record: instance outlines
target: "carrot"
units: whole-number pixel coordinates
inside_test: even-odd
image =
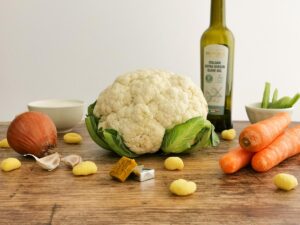
[[[219,161],[220,166],[224,173],[225,173],[229,174],[237,172],[240,169],[248,165],[251,161],[251,159],[254,154],[254,153],[247,151],[243,149],[239,146],[236,147],[231,149],[230,148],[229,152],[222,156]]]
[[[280,112],[282,113],[278,113],[272,117],[248,126],[248,127],[244,128],[240,134],[239,139],[240,146],[244,149],[253,152],[257,152],[263,149],[273,142],[275,139],[277,137],[284,132],[284,131],[288,126],[291,121],[291,118],[289,114],[285,112]]]
[[[251,162],[253,169],[259,172],[266,172],[286,159],[299,153],[300,153],[300,125],[288,129],[281,135],[271,144],[267,147],[261,151],[256,153],[253,157]]]

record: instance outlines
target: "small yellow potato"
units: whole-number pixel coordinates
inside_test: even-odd
[[[233,140],[236,136],[236,131],[234,129],[231,129],[227,130],[223,130],[221,133],[221,135],[222,139],[227,140]]]
[[[69,133],[65,134],[63,138],[65,143],[70,144],[79,144],[82,140],[82,138],[80,134],[76,133]]]
[[[3,138],[0,142],[0,148],[10,148],[10,146],[6,138],[4,140]]]
[[[7,158],[2,161],[0,166],[2,170],[6,172],[11,171],[17,169],[21,167],[21,163],[18,159],[14,158]]]
[[[283,173],[279,173],[273,177],[273,181],[277,188],[287,191],[289,191],[295,188],[298,184],[297,178],[294,176],[289,174]]]
[[[191,181],[187,181],[183,179],[179,179],[174,181],[170,184],[169,188],[172,193],[179,196],[184,196],[189,195],[195,192],[197,188],[196,183],[195,183]]]
[[[184,164],[182,159],[179,157],[168,157],[164,162],[164,167],[168,170],[182,170],[184,168]]]
[[[75,176],[84,176],[97,173],[97,167],[95,163],[91,161],[84,161],[82,162],[81,162],[75,166],[74,166],[72,171]]]

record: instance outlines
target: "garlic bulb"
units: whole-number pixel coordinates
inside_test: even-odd
[[[60,163],[60,157],[59,153],[56,152],[56,153],[46,156],[42,158],[39,158],[32,154],[27,154],[23,156],[32,156],[36,161],[38,165],[45,169],[49,171],[51,171],[58,167]]]

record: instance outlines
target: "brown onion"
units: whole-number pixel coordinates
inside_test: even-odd
[[[38,157],[42,157],[47,154],[48,150],[54,148],[57,142],[57,133],[55,125],[48,115],[40,112],[26,112],[17,116],[11,123],[8,128],[7,133],[7,139],[11,147],[17,152],[23,155],[26,154],[32,154]]]

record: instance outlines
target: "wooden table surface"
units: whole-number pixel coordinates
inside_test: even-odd
[[[83,135],[83,143],[79,145],[68,145],[64,143],[60,134],[57,150],[61,155],[78,154],[85,160],[93,160],[98,165],[98,174],[82,177],[73,176],[71,170],[63,165],[51,172],[41,169],[33,160],[19,155],[10,149],[0,149],[0,160],[9,157],[17,157],[22,163],[21,169],[10,172],[0,172],[0,224],[140,224],[243,224],[300,224],[300,188],[287,192],[277,190],[272,182],[272,177],[279,172],[289,172],[300,179],[300,155],[287,160],[267,173],[256,173],[250,168],[246,168],[233,175],[224,175],[218,166],[218,159],[229,147],[237,145],[237,140],[229,142],[222,141],[218,147],[213,149],[205,149],[196,153],[182,156],[185,164],[184,171],[168,171],[164,169],[163,163],[166,156],[160,155],[143,156],[137,159],[137,163],[156,169],[156,179],[140,182],[131,179],[122,184],[112,179],[108,174],[112,166],[119,158],[115,155],[102,149],[92,142],[83,123],[73,130]],[[196,182],[198,190],[193,195],[185,197],[178,197],[171,194],[168,187],[172,180],[182,178]],[[0,139],[6,137],[7,123],[0,123]],[[248,123],[242,122],[235,122],[235,129],[239,131]]]

